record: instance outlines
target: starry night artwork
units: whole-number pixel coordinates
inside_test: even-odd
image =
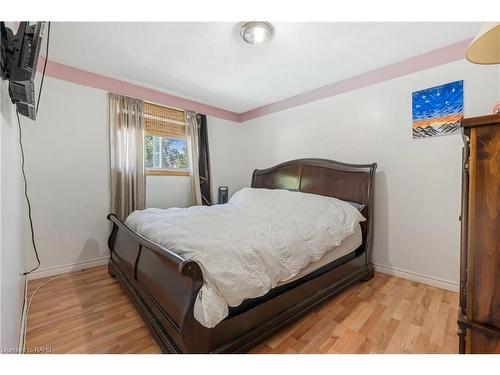
[[[463,80],[461,80],[418,91],[412,93],[412,109],[413,131],[413,138],[425,138],[443,135],[456,134],[459,130],[461,121],[463,117]]]

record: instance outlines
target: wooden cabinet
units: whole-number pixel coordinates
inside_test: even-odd
[[[463,157],[462,192],[461,237],[460,306],[458,319],[460,343],[459,353],[500,353],[500,115],[490,115],[475,118],[463,119],[462,126],[464,142]]]

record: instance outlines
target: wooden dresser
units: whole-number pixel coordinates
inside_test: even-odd
[[[500,353],[500,115],[489,115],[475,118],[463,119],[462,124],[464,142],[463,155],[461,234],[460,306],[458,319],[459,353]]]

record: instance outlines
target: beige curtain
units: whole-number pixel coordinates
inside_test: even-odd
[[[186,139],[187,137],[189,159],[190,173],[191,185],[193,197],[193,201],[195,205],[202,205],[202,200],[200,187],[199,164],[199,124],[198,124],[195,112],[185,111]]]
[[[144,160],[144,120],[143,113],[144,103],[140,100],[110,93],[108,97],[109,101],[109,125],[111,184],[111,212],[117,215],[117,217],[123,220],[133,211],[145,208],[145,183]]]

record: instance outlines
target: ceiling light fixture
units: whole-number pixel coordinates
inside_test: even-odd
[[[252,21],[244,24],[241,28],[240,34],[243,40],[247,43],[253,45],[261,44],[271,38],[274,32],[272,25],[268,22],[256,21]]]

